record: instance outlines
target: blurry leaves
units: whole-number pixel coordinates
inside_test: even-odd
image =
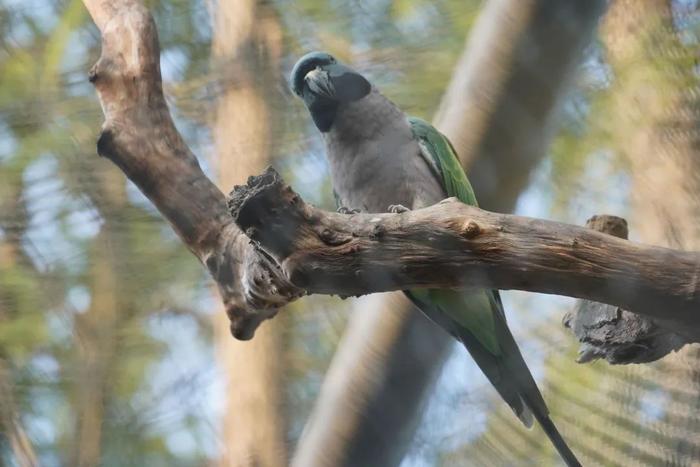
[[[0,358],[7,359],[17,384],[13,386],[18,406],[26,408],[25,416],[39,417],[42,427],[50,427],[55,436],[47,439],[30,424],[27,429],[43,459],[69,459],[79,440],[75,427],[83,410],[104,412],[102,440],[104,465],[124,465],[123,445],[133,446],[130,465],[149,456],[152,464],[173,465],[161,432],[155,434],[146,419],[139,431],[123,417],[132,411],[131,398],[148,387],[152,366],[162,359],[167,347],[152,336],[144,318],[177,301],[188,305],[196,292],[182,293],[200,286],[203,271],[152,208],[130,201],[126,195],[126,180],[118,169],[95,154],[95,142],[102,117],[92,86],[80,84],[98,53],[98,38],[80,0],[68,0],[32,7],[31,2],[0,5],[0,24],[11,25],[0,30],[0,150],[9,152],[0,159]],[[186,10],[192,2],[179,2],[176,45],[201,55],[198,63],[206,62],[207,33]],[[57,361],[57,380],[49,383],[36,361]],[[96,264],[110,273],[100,282]],[[190,460],[201,458],[203,451],[194,451]],[[34,410],[50,400],[49,409]],[[185,35],[190,33],[199,40],[188,40]],[[184,405],[180,409],[183,414],[192,409]],[[202,430],[201,420],[192,430]],[[165,29],[165,41],[172,41]],[[125,444],[113,445],[119,439]]]
[[[17,266],[9,267],[2,265],[0,269],[0,314],[0,358],[11,348],[12,356],[18,362],[26,362],[27,358],[34,350],[36,346],[46,338],[46,330],[40,312],[48,304],[37,295],[38,282],[33,274],[25,268]]]
[[[685,145],[697,140],[697,115],[690,110],[697,106],[697,34],[683,16],[670,17],[659,7],[671,3],[634,0],[618,11],[623,21],[607,33],[604,49],[600,43],[588,49],[586,62],[577,76],[576,85],[561,114],[560,131],[550,150],[550,157],[543,167],[540,190],[553,192],[553,217],[582,223],[585,217],[613,207],[615,213],[626,216],[633,212],[626,199],[647,190],[647,206],[638,206],[643,214],[639,222],[631,224],[631,233],[639,238],[640,229],[664,229],[664,223],[650,207],[656,200],[665,203],[667,216],[673,207],[691,204],[697,197],[692,193],[684,193],[676,183],[665,183],[663,172],[679,156],[697,160]],[[567,339],[553,315],[550,320],[539,325],[529,338],[544,345],[545,366],[542,391],[556,422],[585,465],[659,465],[671,463],[687,464],[697,460],[698,448],[687,439],[695,439],[700,428],[695,415],[697,404],[697,355],[673,364],[674,355],[654,364],[611,367],[600,362],[587,365],[573,365],[576,356],[572,346],[565,352],[561,339]],[[527,441],[520,441],[507,420],[497,414],[489,418],[489,427],[480,437],[445,456],[445,463],[474,456],[498,464],[520,464],[538,458],[538,465],[556,465],[550,448],[541,436],[527,435]],[[676,229],[697,228],[697,217],[676,215],[670,220]],[[629,180],[646,167],[653,173],[647,185],[635,185]],[[697,177],[697,165],[685,164],[687,178]],[[505,449],[497,448],[504,438],[512,445]],[[507,415],[507,407],[497,411]],[[621,48],[611,53],[610,46]],[[646,237],[645,241],[662,241]],[[489,465],[483,460],[476,465]]]
[[[99,37],[79,0],[35,1],[0,3],[0,357],[10,362],[16,399],[41,456],[49,465],[66,464],[76,443],[76,414],[81,406],[81,385],[99,377],[104,411],[101,462],[105,465],[204,465],[218,447],[212,403],[197,400],[212,395],[210,320],[198,310],[211,308],[201,268],[145,199],[133,196],[121,172],[95,153],[95,142],[103,116],[85,74],[99,55]],[[274,83],[266,83],[264,90],[275,119],[274,162],[305,196],[327,207],[333,206],[321,140],[301,104],[288,90],[287,75],[298,56],[311,50],[327,50],[365,73],[407,112],[429,119],[437,107],[482,0],[416,0],[372,1],[272,0],[284,26],[283,66]],[[628,131],[611,114],[611,92],[632,86],[637,78],[626,74],[635,67],[646,65],[645,80],[652,91],[666,94],[668,87],[685,89],[689,101],[697,91],[698,14],[695,10],[674,17],[684,47],[675,47],[673,31],[665,30],[642,44],[638,54],[612,73],[599,46],[591,47],[573,95],[562,112],[560,132],[543,167],[541,192],[554,196],[554,217],[575,216],[574,202],[597,212],[600,198],[616,198],[629,187],[611,175],[624,176],[630,167],[620,156],[625,150],[624,139],[614,137]],[[646,451],[633,442],[668,444],[663,417],[668,403],[644,396],[659,390],[653,382],[668,375],[649,368],[633,375],[598,365],[571,368],[575,350],[562,353],[561,335],[547,327],[527,334],[527,341],[543,346],[545,397],[573,445],[597,463],[607,462],[595,445],[621,456]],[[207,128],[223,85],[236,80],[211,65],[211,22],[205,2],[189,0],[148,0],[159,30],[166,93],[181,132],[202,157],[211,153],[211,136]],[[292,420],[289,440],[298,438],[339,339],[352,302],[314,296],[294,304],[285,318],[287,409]],[[500,460],[555,462],[554,452],[541,434],[525,433],[506,407],[493,403],[493,415],[470,406],[469,417],[484,416],[484,434],[476,425],[446,441],[433,436],[426,443],[442,448],[444,465],[492,465]],[[671,111],[664,123],[668,137],[685,128]],[[96,264],[109,271],[110,279],[99,285],[94,281]],[[100,296],[111,292],[112,314]],[[653,426],[651,406],[663,412]],[[96,358],[106,358],[92,370],[87,366]],[[612,166],[603,176],[591,168]],[[675,400],[691,396],[673,393]]]
[[[56,82],[56,76],[61,68],[62,63],[65,59],[65,55],[69,40],[78,26],[87,19],[87,13],[84,6],[80,0],[71,0],[61,15],[57,25],[48,39],[45,44],[44,56],[42,60],[44,64],[41,75],[42,87],[46,85],[50,86]]]

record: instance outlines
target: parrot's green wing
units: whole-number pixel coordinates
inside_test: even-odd
[[[411,290],[412,299],[439,307],[441,311],[465,328],[493,355],[500,355],[501,351],[494,321],[493,312],[501,313],[500,298],[496,296],[497,292],[488,290],[460,291],[429,289]],[[411,117],[409,121],[413,133],[421,148],[421,155],[426,161],[436,177],[441,183],[448,197],[456,197],[465,204],[477,206],[477,201],[470,183],[461,166],[454,149],[448,139],[428,123],[420,119]]]
[[[569,466],[581,466],[565,442],[549,417],[547,407],[508,327],[499,294],[497,290],[463,290],[413,289],[405,293],[430,318],[462,342],[489,380],[526,426],[532,426],[534,416]],[[460,164],[455,151],[447,138],[426,122],[415,118],[408,118],[413,134],[420,146],[421,154],[442,186],[447,196],[456,197],[466,204],[477,205],[473,190]]]
[[[458,159],[456,152],[449,140],[431,125],[423,120],[413,117],[408,118],[414,136],[417,140],[421,148],[421,155],[426,161],[444,188],[449,197],[456,197],[465,204],[476,206],[478,205],[473,189]]]

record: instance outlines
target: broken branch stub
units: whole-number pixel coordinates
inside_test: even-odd
[[[228,206],[230,212],[234,219],[238,219],[238,226],[245,225],[245,234],[256,243],[265,245],[265,251],[277,258],[285,258],[292,254],[294,249],[299,247],[295,242],[296,238],[301,238],[297,230],[309,222],[302,217],[305,213],[303,209],[294,209],[295,204],[299,203],[300,198],[289,186],[285,185],[278,173],[269,166],[261,175],[249,176],[246,185],[235,186],[229,195]]]
[[[582,364],[602,358],[611,364],[646,363],[657,360],[671,352],[679,349],[686,344],[688,340],[674,332],[661,326],[651,318],[628,311],[616,306],[585,300],[577,300],[573,310],[564,315],[563,324],[572,331],[581,344],[577,361]],[[628,226],[624,218],[607,215],[598,215],[590,218],[586,223],[586,227],[624,239],[628,239]]]

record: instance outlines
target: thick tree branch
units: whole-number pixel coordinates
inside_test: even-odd
[[[402,214],[362,214],[346,215],[322,211],[304,202],[271,168],[262,175],[250,178],[247,186],[234,188],[229,205],[238,226],[270,255],[293,284],[309,293],[336,294],[345,296],[421,287],[444,288],[477,286],[565,295],[614,305],[655,318],[674,321],[697,329],[700,306],[700,253],[680,251],[635,243],[582,227],[518,216],[492,213],[449,199],[431,207]]]
[[[511,0],[484,2],[483,11],[470,34],[467,46],[460,60],[434,120],[438,128],[449,137],[456,148],[463,166],[468,172],[481,206],[493,211],[508,212],[512,211],[519,194],[528,186],[532,170],[544,157],[548,145],[557,127],[557,117],[563,94],[574,76],[584,48],[589,45],[591,34],[607,3],[601,0],[576,1],[568,0]]]
[[[269,262],[254,249],[233,223],[226,209],[225,195],[203,174],[196,158],[187,146],[175,127],[164,98],[159,64],[160,54],[156,28],[151,16],[143,5],[135,0],[84,0],[85,5],[102,33],[102,55],[89,73],[97,91],[106,118],[98,144],[98,153],[114,162],[141,190],[168,220],[187,246],[206,266],[218,285],[231,321],[231,331],[236,338],[249,339],[262,320],[275,316],[276,307],[298,296],[299,291],[288,283]]]

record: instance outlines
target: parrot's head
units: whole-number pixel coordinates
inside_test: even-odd
[[[359,73],[337,61],[333,56],[324,52],[311,52],[299,59],[293,68],[290,79],[290,84],[293,92],[303,100],[319,130],[326,133],[330,128],[340,105],[360,100],[371,92],[371,84]]]

